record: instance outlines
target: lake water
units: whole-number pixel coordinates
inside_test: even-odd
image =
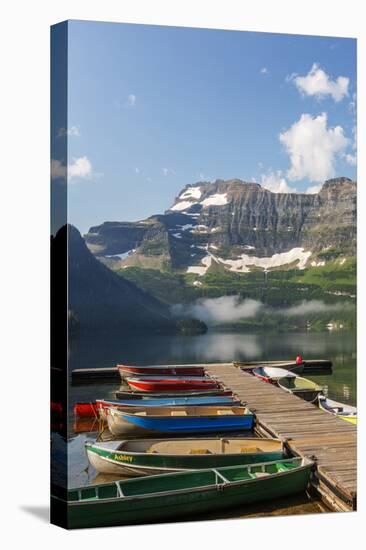
[[[293,359],[299,354],[305,359],[330,359],[333,363],[333,374],[315,379],[326,387],[330,397],[351,404],[356,404],[356,336],[354,332],[342,331],[318,333],[310,332],[299,333],[261,334],[221,333],[209,332],[205,335],[189,336],[134,336],[117,333],[105,335],[84,335],[70,341],[69,369],[100,367],[114,367],[116,363],[137,364],[166,364],[220,362],[230,362],[236,360],[268,360]]]
[[[230,362],[234,360],[268,360],[293,359],[300,353],[304,359],[330,359],[333,363],[333,374],[325,376],[308,376],[322,385],[330,398],[356,405],[356,337],[354,332],[339,331],[320,333],[307,332],[300,333],[260,334],[222,333],[210,332],[204,335],[194,336],[127,336],[122,333],[103,335],[83,335],[70,341],[69,360],[69,368],[113,367],[118,363],[143,364],[159,364],[221,362]],[[71,432],[68,447],[69,457],[69,486],[72,487],[108,481],[116,478],[99,474],[88,464],[84,449],[85,440],[96,438],[96,432],[77,434],[73,433],[72,407],[76,401],[92,401],[98,398],[114,398],[114,392],[119,388],[119,384],[96,384],[90,385],[71,386],[69,394],[70,428]],[[304,495],[300,495],[291,499],[279,500],[233,511],[216,517],[246,517],[266,515],[281,515],[301,513],[316,513],[325,511],[323,504]]]

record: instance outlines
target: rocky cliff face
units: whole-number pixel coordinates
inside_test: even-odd
[[[185,187],[165,214],[155,216],[135,223],[117,222],[106,222],[100,226],[91,228],[85,239],[90,250],[111,267],[119,268],[130,265],[163,269],[167,267],[201,275],[213,264],[220,264],[228,270],[242,272],[258,269],[272,269],[323,264],[327,253],[336,257],[351,256],[355,254],[356,242],[356,183],[347,178],[338,178],[325,182],[319,193],[311,195],[294,193],[286,194],[275,194],[263,188],[258,184],[235,179],[226,181],[200,182]]]

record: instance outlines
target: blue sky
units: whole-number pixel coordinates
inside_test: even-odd
[[[90,226],[109,221],[140,219],[167,209],[183,186],[197,181],[236,178],[257,181],[275,192],[290,190],[315,192],[327,177],[342,175],[356,178],[355,136],[356,40],[348,39],[121,24],[73,21],[69,23],[68,134],[69,189],[68,200],[69,221],[85,233]],[[67,130],[59,129],[59,135],[62,140]]]

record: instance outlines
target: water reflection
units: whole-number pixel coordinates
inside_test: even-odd
[[[352,404],[356,403],[356,346],[355,333],[344,331],[315,333],[311,332],[295,333],[267,334],[220,333],[210,332],[202,336],[160,335],[149,336],[127,335],[122,333],[94,334],[81,334],[79,338],[70,339],[70,368],[112,367],[117,363],[144,364],[159,364],[199,362],[230,362],[234,360],[248,360],[293,359],[300,353],[305,359],[318,358],[330,358],[333,362],[333,375],[316,377],[316,381],[327,386],[328,395],[332,398]],[[105,386],[100,389],[99,397],[107,395]]]
[[[210,332],[204,335],[194,336],[173,335],[169,336],[158,335],[150,336],[126,335],[122,333],[104,333],[81,334],[79,338],[72,338],[70,342],[70,368],[82,368],[114,366],[118,362],[145,364],[157,364],[161,363],[248,360],[263,359],[286,359],[295,357],[299,352],[305,358],[319,358],[328,357],[340,363],[351,359],[355,360],[355,333],[342,331],[337,333],[277,333],[266,334],[220,333]]]

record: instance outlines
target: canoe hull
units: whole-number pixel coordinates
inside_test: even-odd
[[[310,466],[304,466],[293,471],[264,478],[243,483],[239,481],[225,486],[221,484],[208,487],[198,487],[187,490],[171,492],[162,492],[129,499],[107,499],[101,501],[68,502],[67,509],[68,529],[80,528],[149,523],[159,522],[181,518],[195,518],[199,515],[232,508],[281,497],[285,497],[302,492],[306,489],[310,475]],[[154,478],[147,478],[148,482]]]
[[[313,403],[316,401],[321,393],[321,390],[286,390],[289,391],[294,395],[301,398],[308,402]]]
[[[176,392],[198,390],[204,391],[205,389],[209,390],[218,389],[218,383],[213,380],[197,380],[191,379],[183,380],[165,379],[156,380],[144,378],[126,378],[127,383],[132,390],[142,392]]]
[[[125,400],[126,399],[138,399],[142,402],[147,399],[174,398],[206,397],[225,396],[232,396],[232,390],[227,390],[216,389],[212,390],[193,390],[189,391],[169,392],[137,392],[122,390],[116,391],[115,395],[117,399]]]
[[[323,388],[319,386],[313,382],[304,378],[298,377],[291,378],[280,378],[278,381],[278,386],[285,391],[303,399],[308,402],[313,403],[318,400],[319,396],[322,394]]]
[[[268,383],[277,384],[278,380],[285,377],[294,377],[297,375],[293,372],[281,368],[275,367],[258,367],[251,372],[258,378]]]
[[[341,403],[322,396],[323,397],[319,397],[318,404],[320,409],[339,418],[352,424],[357,425],[357,408],[353,406]]]
[[[279,460],[285,457],[284,451],[280,449],[268,452],[251,452],[231,454],[205,454],[165,455],[141,453],[132,453],[124,450],[118,451],[99,448],[90,444],[85,447],[90,464],[100,473],[111,474],[125,476],[139,476],[187,470],[203,469],[259,463]]]
[[[345,421],[346,421],[354,425],[357,425],[357,417],[358,416],[354,417],[340,415],[338,417]]]
[[[240,405],[240,401],[231,397],[224,397],[180,398],[178,397],[174,399],[159,399],[143,400],[143,407],[152,408],[165,406],[169,407],[184,406],[211,406],[222,405],[229,406]],[[94,407],[102,418],[106,416],[104,411],[108,408],[125,409],[132,409],[141,408],[141,400],[112,401],[104,400],[97,400]]]
[[[162,367],[148,366],[145,367],[141,366],[133,366],[117,365],[118,371],[123,381],[126,377],[137,376],[149,376],[153,375],[172,376],[194,376],[200,377],[204,376],[205,372],[203,367],[187,366],[160,366]]]
[[[197,433],[213,433],[230,432],[238,430],[249,430],[253,428],[254,418],[252,414],[225,416],[220,416],[164,417],[157,417],[139,416],[123,411],[115,411],[109,408],[107,416],[108,427],[111,433],[115,436],[138,435],[149,434],[153,433],[160,434],[169,434],[180,433],[184,434]]]

